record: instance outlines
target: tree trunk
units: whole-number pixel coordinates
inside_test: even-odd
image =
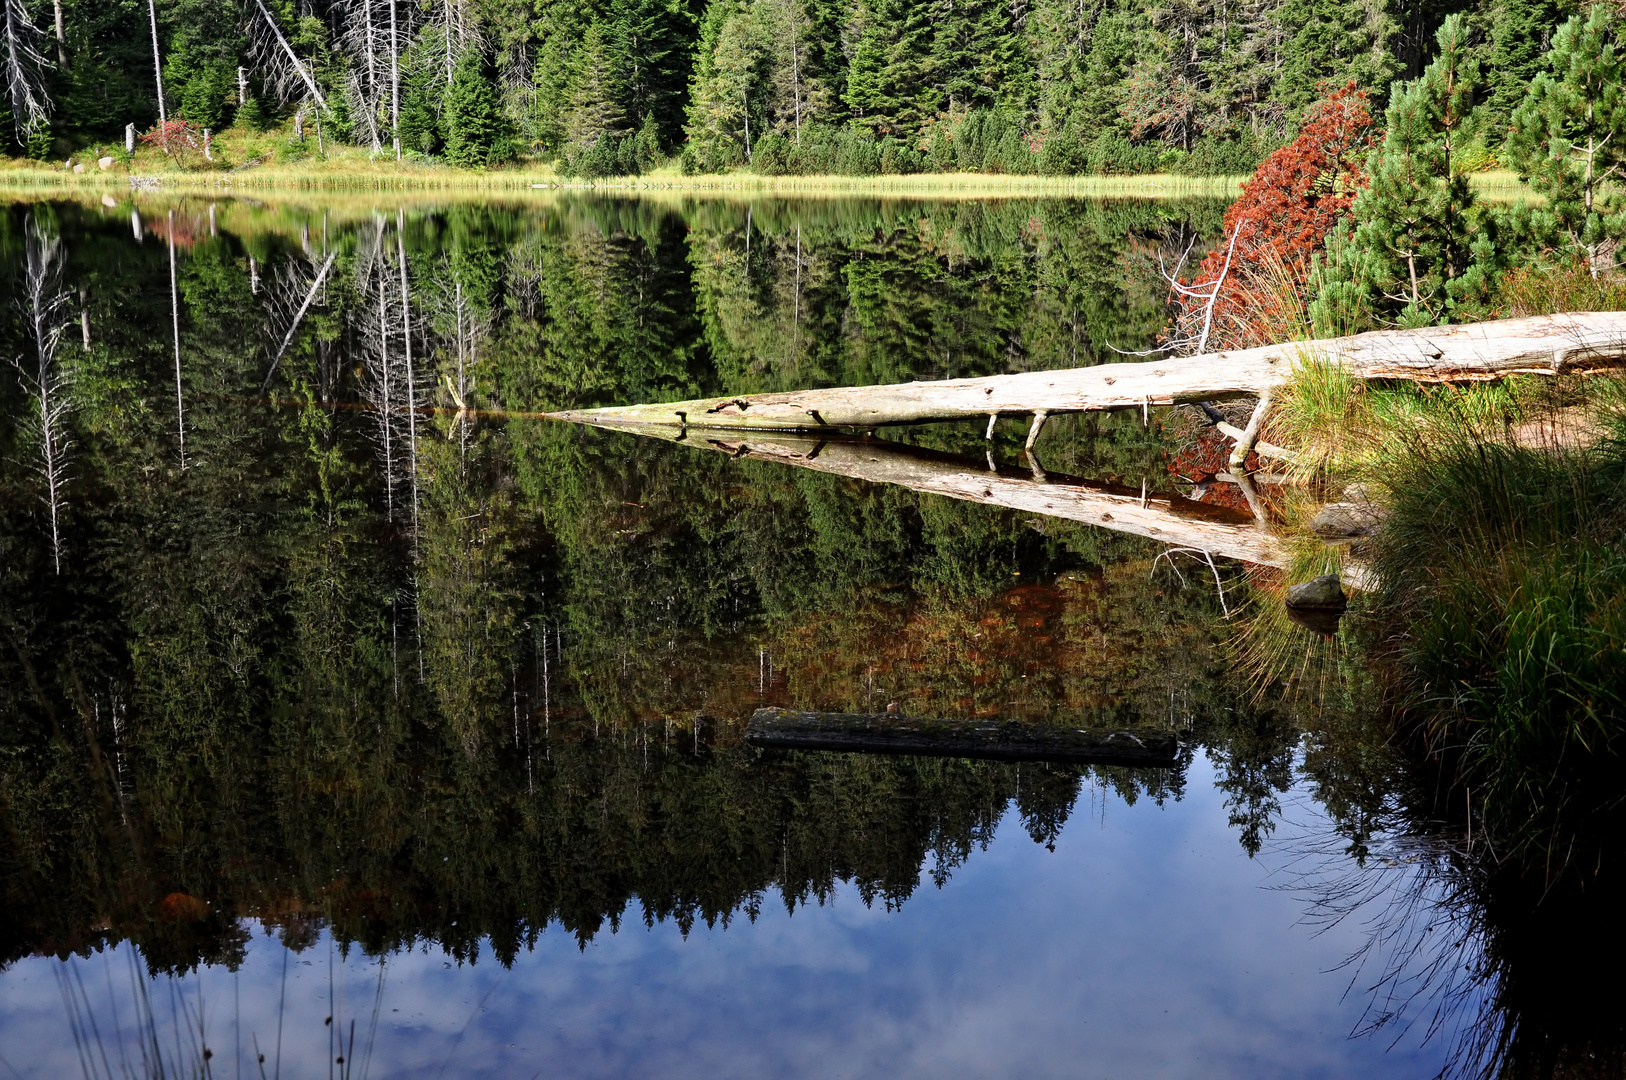
[[[1174,547],[1191,549],[1260,565],[1286,566],[1286,555],[1279,541],[1261,528],[1250,514],[1172,494],[1147,493],[1143,489],[1013,468],[990,469],[981,462],[880,439],[783,433],[754,433],[748,437],[717,434],[704,438],[700,432],[666,426],[609,427],[741,457],[774,462],[875,483],[891,483],[916,491],[1089,524],[1152,539]]]
[[[167,116],[161,68],[161,59],[155,5],[155,0],[149,0],[149,13],[155,72],[161,139],[161,144],[166,155],[170,152],[167,140]]]
[[[832,427],[867,429],[882,425],[1044,412],[1048,414],[1171,405],[1254,396],[1287,383],[1296,363],[1308,360],[1337,364],[1359,379],[1392,379],[1425,382],[1489,381],[1520,373],[1592,372],[1626,366],[1626,313],[1600,311],[1408,330],[1372,332],[1355,336],[1142,362],[942,381],[828,389],[558,412],[552,418],[598,423],[809,431]]]

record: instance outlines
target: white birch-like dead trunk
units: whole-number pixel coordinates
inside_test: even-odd
[[[4,8],[6,91],[17,140],[26,150],[33,135],[45,125],[50,111],[50,103],[46,88],[45,73],[46,63],[38,48],[39,32],[30,19],[21,0],[0,0]]]
[[[891,424],[1163,406],[1258,396],[1288,383],[1297,364],[1322,363],[1338,366],[1357,379],[1432,382],[1490,381],[1516,374],[1585,373],[1626,367],[1626,313],[1597,311],[1408,330],[1378,331],[1352,336],[1149,361],[941,381],[763,394],[551,413],[554,418],[594,422],[772,430],[816,430],[823,427],[868,428]]]
[[[20,356],[14,362],[33,405],[26,423],[39,447],[33,466],[45,487],[40,499],[45,508],[54,572],[61,575],[69,470],[73,450],[70,426],[72,403],[70,380],[57,361],[58,347],[67,322],[63,312],[70,299],[62,284],[64,257],[59,237],[46,232],[31,215],[25,229],[24,289],[19,306],[31,340],[34,364],[31,371]]]
[[[155,0],[148,0],[150,25],[159,116],[161,144],[166,155],[170,152],[167,137],[167,112],[162,75],[161,55],[156,15]]]

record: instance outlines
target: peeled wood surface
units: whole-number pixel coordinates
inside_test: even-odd
[[[755,433],[748,437],[652,426],[605,425],[639,434],[742,457],[766,460],[877,483],[892,483],[918,491],[1080,522],[1150,538],[1175,547],[1192,548],[1261,565],[1285,566],[1281,544],[1246,513],[1169,494],[1144,493],[1126,486],[1004,468],[994,470],[959,457],[876,438],[856,438],[834,434],[826,438],[794,433]]]
[[[1173,731],[1103,730],[1005,720],[951,720],[918,718],[899,715],[803,712],[774,708],[757,709],[749,722],[745,739],[748,745],[770,748],[988,758],[998,760],[1153,766],[1169,767],[1176,762],[1179,747]]]
[[[552,413],[556,418],[604,423],[651,424],[699,427],[809,430],[827,426],[857,428],[1003,414],[1053,413],[1178,404],[1257,394],[1285,383],[1299,358],[1336,362],[1361,379],[1389,378],[1431,382],[1493,380],[1520,373],[1586,372],[1626,366],[1626,312],[1580,313],[1366,334],[1178,358],[978,378],[766,394]]]

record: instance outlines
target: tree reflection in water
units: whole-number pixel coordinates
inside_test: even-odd
[[[523,419],[541,409],[625,400],[1064,366],[1147,345],[1165,319],[1155,252],[1215,230],[1217,206],[1076,203],[756,205],[748,255],[745,207],[583,200],[389,212],[238,206],[179,207],[161,244],[135,242],[124,218],[66,205],[7,209],[0,247],[21,252],[25,212],[63,238],[65,286],[87,298],[92,347],[59,354],[74,387],[75,466],[58,532],[45,528],[26,426],[30,388],[0,379],[0,892],[0,961],[131,945],[155,974],[241,963],[252,919],[296,945],[318,939],[380,958],[429,942],[464,960],[487,949],[506,965],[555,923],[585,944],[628,917],[690,929],[757,915],[774,889],[788,908],[828,899],[841,881],[890,909],[970,860],[1012,807],[1035,843],[1054,844],[1087,785],[1128,802],[1180,800],[1192,754],[1214,761],[1236,836],[1248,854],[1293,852],[1314,918],[1372,920],[1372,946],[1350,966],[1376,1036],[1419,1022],[1454,1040],[1459,1069],[1524,1075],[1619,1070],[1615,996],[1581,991],[1621,953],[1611,924],[1612,870],[1560,881],[1445,841],[1430,776],[1391,748],[1345,651],[1312,655],[1285,681],[1255,661],[1237,668],[1234,624],[1210,584],[1181,580],[1146,539],[861,481]],[[741,745],[742,723],[761,704],[877,711],[893,700],[912,713],[1175,727],[1188,747],[1180,769],[1162,771],[762,752]],[[1038,448],[1057,472],[1169,493],[1162,429],[1125,416],[1051,421]],[[188,465],[176,467],[168,242],[175,246]],[[1277,836],[1284,798],[1299,783],[1337,826],[1322,840]],[[905,436],[926,449],[984,461],[982,430],[944,425]],[[32,330],[8,304],[3,348],[26,354]],[[88,1022],[92,1002],[65,967],[63,994]],[[1021,432],[996,432],[994,454],[1015,462]],[[1256,587],[1234,568],[1222,585],[1233,599]],[[1300,650],[1344,647],[1290,627]],[[22,258],[0,270],[14,298]]]

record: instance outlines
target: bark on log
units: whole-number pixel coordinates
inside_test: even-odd
[[[1050,474],[1039,480],[1030,472],[1006,468],[990,470],[980,462],[877,438],[859,438],[833,433],[823,438],[803,434],[762,432],[745,437],[658,426],[606,425],[611,428],[743,457],[771,461],[872,482],[895,484],[918,491],[1080,522],[1146,537],[1175,547],[1195,549],[1260,565],[1285,566],[1285,555],[1278,539],[1262,529],[1252,516],[1228,508],[1187,499],[1175,494],[1147,494],[1136,488]]]
[[[758,709],[748,723],[746,744],[766,748],[984,758],[998,760],[1172,767],[1178,759],[1178,740],[1173,732],[1153,730],[1104,730],[1004,720],[953,720],[917,718],[893,714],[864,714],[800,712],[776,708]]]
[[[555,418],[603,423],[792,430],[838,427],[867,429],[882,425],[1044,412],[1048,414],[1188,403],[1257,395],[1286,383],[1297,360],[1316,360],[1339,364],[1357,378],[1437,382],[1493,380],[1520,373],[1588,372],[1626,366],[1626,312],[1595,312],[1394,331],[1150,361],[966,379],[752,395],[552,413]]]

